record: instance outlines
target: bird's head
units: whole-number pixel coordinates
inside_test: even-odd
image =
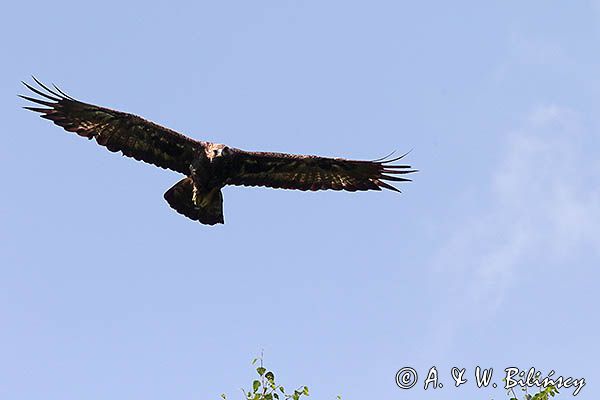
[[[206,148],[206,153],[207,157],[211,163],[216,159],[221,159],[219,158],[225,157],[231,154],[231,150],[227,145],[222,144],[210,143]]]

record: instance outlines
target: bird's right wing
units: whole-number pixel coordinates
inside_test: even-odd
[[[114,152],[120,151],[126,156],[185,174],[189,174],[189,167],[192,162],[197,151],[202,149],[203,144],[169,129],[146,120],[138,116],[81,102],[70,97],[57,88],[52,90],[33,78],[40,87],[36,88],[24,82],[25,86],[46,100],[24,96],[19,96],[27,100],[41,105],[48,108],[30,107],[23,107],[29,110],[41,113],[41,117],[52,121],[66,130],[90,139],[95,138],[97,143]]]
[[[404,156],[393,159],[384,159],[369,161],[302,155],[297,155],[281,153],[251,152],[234,149],[230,158],[229,177],[225,184],[249,186],[263,186],[275,188],[303,190],[337,190],[356,191],[389,189],[395,191],[400,191],[385,181],[400,182],[411,180],[406,177],[396,176],[417,172],[408,165],[392,164]]]

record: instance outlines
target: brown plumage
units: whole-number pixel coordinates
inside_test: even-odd
[[[388,189],[399,192],[399,190],[385,181],[403,182],[411,180],[401,176],[415,171],[408,165],[391,164],[403,157],[366,161],[264,152],[250,152],[215,143],[198,141],[134,115],[81,102],[67,95],[55,86],[52,90],[33,77],[39,88],[23,82],[25,86],[41,98],[19,96],[44,107],[23,107],[29,110],[41,113],[41,117],[52,121],[66,130],[93,140],[113,152],[120,151],[126,156],[184,174],[184,178],[165,193],[165,198],[172,208],[191,219],[211,225],[223,222],[221,187],[227,185],[260,186],[286,189],[309,190],[337,190],[356,191]]]

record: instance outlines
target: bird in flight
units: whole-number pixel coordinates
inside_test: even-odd
[[[41,98],[19,95],[24,99],[42,106],[24,108],[41,114],[42,118],[48,119],[68,131],[97,142],[112,152],[121,151],[123,155],[183,174],[185,177],[169,189],[164,196],[169,205],[179,213],[203,224],[212,225],[224,223],[222,188],[227,185],[258,186],[306,191],[333,190],[359,191],[388,189],[397,192],[401,192],[385,181],[403,182],[411,180],[401,175],[417,172],[408,165],[393,164],[404,156],[366,161],[269,152],[251,152],[216,143],[195,140],[135,115],[78,101],[66,94],[54,85],[51,89],[33,77],[37,87],[21,82],[30,90]]]

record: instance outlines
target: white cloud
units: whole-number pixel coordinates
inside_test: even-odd
[[[581,246],[600,243],[600,168],[589,152],[584,147],[587,132],[581,125],[579,116],[570,110],[554,106],[536,108],[530,115],[524,127],[510,134],[505,158],[499,166],[493,177],[492,190],[498,200],[493,207],[499,218],[512,220],[505,229],[516,231],[517,227],[528,232],[531,244],[524,249],[533,255],[547,254],[560,256]]]
[[[454,232],[435,259],[435,272],[446,276],[449,287],[454,288],[457,303],[447,306],[453,308],[470,309],[474,314],[487,315],[501,305],[519,273],[526,269],[561,267],[573,256],[584,250],[596,252],[600,249],[600,165],[594,158],[597,152],[586,149],[585,144],[592,134],[583,127],[580,116],[575,111],[551,105],[535,108],[520,128],[508,133],[500,162],[490,176],[489,186],[481,189],[492,194],[493,201],[479,212],[470,216]],[[464,321],[446,310],[440,310],[440,315],[451,315],[452,321],[444,321],[445,332],[438,332],[442,341],[446,342]]]

